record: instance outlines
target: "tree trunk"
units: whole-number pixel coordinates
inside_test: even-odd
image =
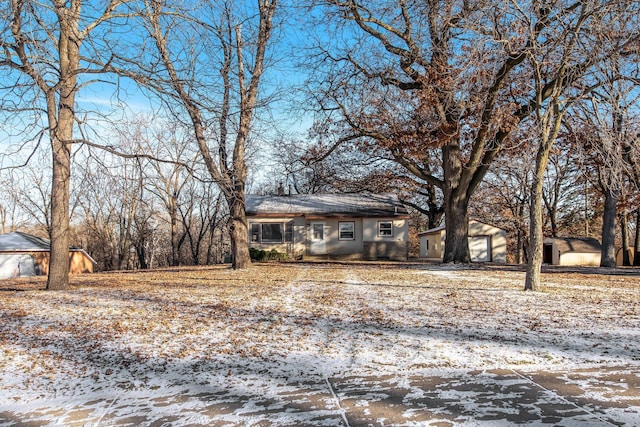
[[[529,258],[527,264],[525,283],[525,290],[539,291],[541,288],[541,270],[543,259],[543,242],[544,238],[543,231],[543,187],[544,175],[548,164],[550,151],[559,132],[562,117],[562,113],[558,110],[556,106],[553,118],[553,123],[546,122],[547,116],[543,120],[540,114],[542,128],[540,144],[537,151],[533,181],[531,188],[529,213],[530,217],[529,250]]]
[[[543,218],[542,199],[543,177],[546,164],[544,153],[539,153],[536,160],[536,175],[534,179],[534,184],[531,189],[530,220],[529,253],[529,257],[527,265],[525,283],[525,290],[540,291],[541,269],[543,258]],[[548,159],[548,151],[546,156]]]
[[[171,266],[176,266],[180,265],[179,243],[178,228],[178,217],[177,200],[171,196],[169,196],[169,202],[168,200],[170,220],[171,242]]]
[[[629,245],[628,230],[628,222],[626,213],[622,213],[620,216],[621,231],[622,237],[622,249],[623,255],[622,266],[631,266],[630,249]]]
[[[636,210],[635,230],[634,247],[634,251],[633,266],[640,266],[640,209]]]
[[[47,285],[47,290],[62,290],[68,288],[69,280],[69,245],[70,241],[69,222],[69,211],[71,168],[71,148],[75,118],[75,94],[78,89],[76,85],[79,59],[79,47],[75,35],[79,17],[79,10],[78,15],[70,14],[66,21],[61,20],[58,46],[60,73],[60,83],[58,89],[58,101],[52,91],[47,93],[47,109],[53,158],[51,200],[50,261]]]
[[[615,253],[615,223],[617,203],[619,196],[614,190],[608,189],[604,193],[605,197],[604,206],[602,230],[602,237],[601,260],[600,267],[613,268],[616,266]]]
[[[135,249],[138,258],[139,266],[140,269],[148,269],[149,267],[146,260],[146,251],[144,245],[144,243],[136,245]]]
[[[443,262],[448,263],[470,263],[471,261],[468,243],[468,199],[464,197],[453,197],[454,200],[445,201],[446,232],[445,245],[445,250]]]
[[[228,201],[230,209],[229,228],[231,243],[231,260],[233,269],[245,269],[251,267],[251,261],[249,252],[248,227],[245,211],[245,200],[244,191],[236,191],[233,198]]]
[[[517,233],[517,243],[516,264],[520,264],[526,261],[526,257],[524,256],[525,242],[525,233],[524,226],[521,222],[524,217],[525,209],[525,204],[523,201],[519,201],[518,206],[518,222],[516,223]]]
[[[470,263],[470,255],[468,245],[468,206],[469,198],[468,194],[461,186],[461,178],[463,170],[460,149],[461,148],[455,144],[443,146],[442,151],[444,171],[444,184],[442,190],[444,194],[444,205],[446,232],[445,245],[443,259],[443,263]]]
[[[68,288],[69,274],[69,206],[70,172],[70,147],[55,134],[61,134],[60,129],[52,134],[53,168],[53,177],[51,195],[51,220],[50,239],[51,243],[49,271],[46,290],[62,290]]]

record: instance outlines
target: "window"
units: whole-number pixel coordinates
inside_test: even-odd
[[[355,223],[353,222],[340,222],[339,225],[339,240],[355,240]]]
[[[260,240],[260,224],[254,224],[256,223],[252,224],[251,225],[251,242],[259,242]]]
[[[381,237],[393,237],[393,222],[391,221],[379,221],[378,224],[378,236]]]
[[[283,242],[283,228],[281,223],[262,223],[262,243],[279,243]]]
[[[285,223],[252,223],[250,229],[251,230],[250,235],[251,242],[258,243],[274,243],[293,242],[293,221]]]
[[[312,240],[316,241],[320,241],[324,240],[324,223],[313,223],[312,226]]]

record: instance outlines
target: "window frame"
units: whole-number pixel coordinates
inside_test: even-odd
[[[387,238],[393,238],[394,236],[394,225],[392,220],[380,220],[382,221],[378,221],[378,227],[377,225],[378,231],[378,237]],[[383,229],[383,225],[389,225],[389,227]]]
[[[250,222],[250,243],[261,244],[280,244],[293,242],[294,226],[293,220],[286,222]],[[281,240],[272,239],[264,240],[264,226],[271,227],[278,226],[280,231]]]
[[[356,240],[355,229],[355,221],[341,221],[337,224],[339,225],[338,230],[338,236],[340,241],[352,241]],[[351,230],[349,231],[344,231],[344,232],[349,233],[350,233],[351,237],[343,237],[343,230],[343,226],[350,226]]]
[[[266,222],[260,224],[261,238],[261,243],[271,244],[270,243],[276,244],[284,242],[284,231],[283,223],[273,222],[274,223]],[[271,239],[265,240],[264,236],[265,234],[265,226],[275,228],[275,226],[278,226],[279,232],[279,239]],[[269,234],[271,233],[266,233]]]

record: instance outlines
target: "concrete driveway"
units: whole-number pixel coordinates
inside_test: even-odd
[[[306,381],[297,380],[286,385],[278,395],[260,396],[260,390],[252,391],[248,386],[245,393],[218,387],[191,394],[163,394],[163,389],[122,391],[118,396],[106,393],[103,402],[83,402],[81,396],[65,402],[40,401],[38,407],[18,408],[0,413],[0,426],[44,426],[53,425],[76,426],[320,426],[455,426],[538,425],[569,426],[640,426],[640,367],[605,367],[598,369],[581,369],[570,372],[522,372],[515,370],[499,370],[449,373],[437,375],[412,374],[377,377],[310,378]]]

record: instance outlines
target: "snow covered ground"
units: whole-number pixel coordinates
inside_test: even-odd
[[[491,387],[482,384],[489,377],[493,385],[492,398],[513,403],[526,394],[522,384],[552,382],[550,378],[535,380],[542,372],[563,372],[565,382],[581,387],[581,397],[613,402],[601,424],[616,422],[640,425],[640,393],[610,397],[601,384],[640,388],[640,276],[631,274],[544,273],[544,292],[523,292],[524,273],[506,268],[467,268],[435,265],[355,264],[263,264],[238,273],[225,267],[190,268],[146,272],[100,274],[74,277],[71,291],[42,292],[42,279],[18,280],[0,285],[0,425],[349,425],[349,414],[358,412],[374,420],[372,425],[493,425],[500,419],[507,425],[513,407],[479,404]],[[456,414],[443,408],[443,418],[420,419],[421,402],[438,389],[438,400],[470,403]],[[580,426],[582,414],[566,417]],[[604,372],[617,377],[606,379]]]

